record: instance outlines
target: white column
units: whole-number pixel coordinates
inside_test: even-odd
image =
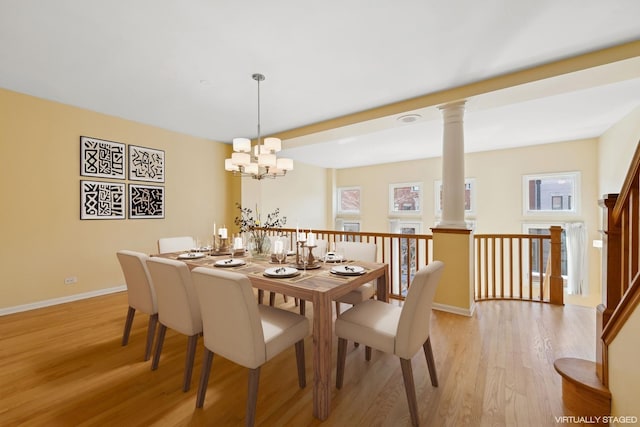
[[[444,105],[439,107],[443,115],[443,156],[442,179],[443,190],[442,199],[442,218],[438,228],[453,228],[466,229],[464,200],[465,182],[464,153],[464,137],[463,120],[466,100]]]

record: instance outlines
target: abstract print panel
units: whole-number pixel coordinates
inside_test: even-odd
[[[154,182],[164,182],[164,151],[131,145],[129,145],[129,179],[132,180]]]
[[[133,219],[140,218],[164,218],[164,187],[158,186],[150,186],[129,184],[129,218]]]
[[[82,136],[80,137],[81,153],[81,175],[86,176],[121,179],[125,179],[125,144]]]
[[[81,180],[81,219],[125,219],[125,187],[124,183],[105,182]]]

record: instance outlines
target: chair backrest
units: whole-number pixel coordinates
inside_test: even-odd
[[[377,247],[375,243],[353,242],[340,241],[336,243],[336,252],[343,255],[345,260],[357,260],[371,262],[376,262],[376,257]]]
[[[254,369],[266,362],[267,357],[261,318],[250,280],[244,274],[200,267],[192,270],[193,281],[199,298],[203,322],[203,330],[204,344],[209,350],[245,367]]]
[[[117,251],[117,257],[124,275],[127,288],[128,300],[129,306],[146,313],[153,314],[157,314],[157,304],[155,290],[146,265],[146,260],[150,257],[143,253],[126,250]]]
[[[158,239],[158,249],[159,253],[163,253],[176,252],[188,250],[195,248],[195,241],[193,237],[189,236],[183,236],[181,237],[174,237],[162,238]]]
[[[444,265],[441,261],[433,261],[421,269],[415,275],[402,308],[402,312],[399,320],[395,346],[395,354],[402,358],[410,359],[426,341],[430,333],[430,320],[435,292],[443,271]]]
[[[190,336],[203,332],[200,306],[189,268],[184,262],[164,258],[150,257],[146,262],[155,289],[158,308],[158,315],[160,323],[183,334]]]

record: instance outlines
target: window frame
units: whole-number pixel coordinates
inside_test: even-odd
[[[361,187],[357,186],[348,186],[344,187],[338,187],[336,193],[337,200],[336,201],[337,205],[336,207],[336,211],[338,215],[359,215],[361,208],[361,199],[362,195],[361,191]],[[341,209],[342,207],[342,191],[353,191],[358,190],[358,210],[345,210]]]
[[[405,182],[401,183],[397,183],[389,184],[389,216],[422,216],[422,207],[424,203],[423,190],[423,182]],[[403,210],[395,209],[395,200],[394,193],[397,188],[403,188],[406,187],[417,187],[418,199],[418,208],[410,210]]]
[[[580,214],[581,197],[581,173],[578,171],[571,171],[567,172],[556,172],[550,173],[528,174],[522,176],[522,199],[523,215],[531,217],[536,216],[574,216]],[[563,209],[564,203],[564,197],[558,200],[556,195],[550,195],[551,199],[549,205],[549,209],[540,209],[530,210],[529,205],[530,194],[529,191],[529,182],[535,179],[551,179],[549,178],[562,179],[571,179],[573,183],[572,186],[572,192],[568,200],[572,209]],[[560,207],[558,210],[554,207]]]

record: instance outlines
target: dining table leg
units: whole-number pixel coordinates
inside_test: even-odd
[[[331,299],[327,293],[319,292],[314,295],[313,302],[313,364],[314,370],[313,409],[313,413],[315,417],[321,420],[325,420],[330,416],[331,402],[332,347],[333,335],[332,308]]]
[[[377,299],[385,302],[389,302],[389,297],[388,293],[389,285],[389,271],[387,266],[383,275],[377,277],[377,286],[376,295]]]

